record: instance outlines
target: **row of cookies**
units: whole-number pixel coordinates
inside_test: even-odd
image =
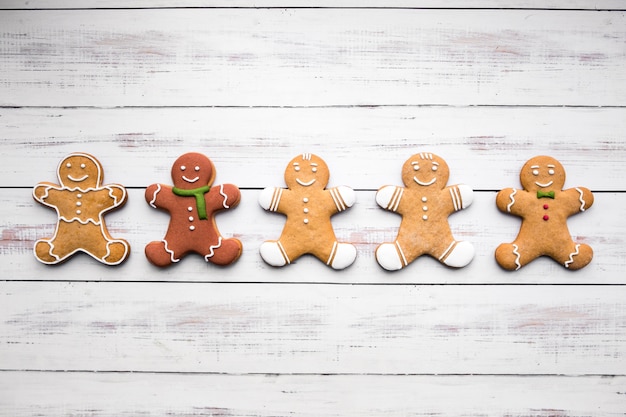
[[[459,268],[470,264],[475,252],[472,243],[455,240],[448,223],[449,215],[469,206],[473,199],[473,190],[465,184],[447,186],[450,171],[444,159],[432,153],[419,153],[410,157],[401,168],[404,186],[386,185],[377,190],[376,201],[382,208],[402,215],[402,219],[395,241],[380,244],[376,250],[376,260],[386,270],[400,270],[422,255],[430,255],[449,267]],[[237,207],[241,197],[238,187],[231,184],[213,185],[216,173],[213,163],[204,155],[196,152],[183,154],[174,163],[171,170],[173,185],[153,184],[147,187],[144,198],[151,207],[170,212],[170,223],[163,239],[151,242],[145,248],[146,257],[152,264],[163,267],[179,262],[187,253],[198,253],[208,262],[224,266],[235,262],[243,251],[239,239],[223,237],[215,224],[215,213]],[[548,156],[537,156],[526,162],[519,175],[523,189],[506,188],[497,194],[496,203],[500,210],[523,218],[516,241],[499,245],[494,258],[506,270],[516,270],[540,256],[549,256],[572,271],[586,266],[593,257],[593,250],[586,244],[573,242],[565,222],[570,215],[587,210],[593,203],[593,194],[583,186],[564,190],[565,170],[557,160]],[[269,186],[260,193],[259,204],[266,210],[286,215],[285,225],[279,239],[263,242],[259,253],[267,264],[278,267],[289,264],[304,254],[311,254],[334,269],[344,269],[354,262],[357,252],[354,245],[337,241],[330,219],[335,214],[351,207],[355,201],[355,192],[345,185],[326,189],[330,174],[328,166],[319,156],[306,153],[291,159],[285,171],[286,188]],[[85,252],[106,265],[119,265],[129,256],[130,246],[126,240],[113,238],[107,230],[104,214],[121,206],[128,200],[125,188],[118,184],[103,185],[103,167],[95,157],[86,153],[73,153],[63,159],[57,169],[59,184],[41,182],[34,187],[33,196],[37,202],[55,209],[59,217],[53,237],[35,241],[34,252],[37,259],[46,264],[59,264],[78,252]]]

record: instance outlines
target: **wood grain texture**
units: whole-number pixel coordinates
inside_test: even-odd
[[[180,417],[201,416],[317,417],[321,415],[341,417],[370,417],[374,409],[377,416],[392,417],[446,415],[510,417],[537,416],[622,416],[626,405],[624,395],[625,377],[607,377],[453,376],[363,375],[243,375],[76,373],[42,373],[0,372],[0,409],[14,417],[32,416],[45,409],[47,417],[74,415],[132,417],[139,415]]]
[[[58,282],[0,282],[0,370],[50,370],[244,373],[369,374],[510,374],[623,375],[626,371],[626,287],[586,286],[582,292],[579,286],[358,286],[275,284],[80,283]]]
[[[338,105],[538,105],[623,106],[626,102],[625,12],[516,10],[279,9],[130,9],[126,10],[85,10],[5,11],[0,14],[0,25],[3,29],[0,63],[4,75],[0,88],[1,106],[317,106]]]
[[[626,228],[620,221],[622,213],[614,208],[626,205],[624,193],[597,193],[595,205],[584,213],[570,218],[569,227],[575,240],[591,245],[595,252],[594,261],[585,269],[575,272],[569,271],[550,259],[539,259],[517,272],[505,272],[494,261],[494,250],[500,243],[512,241],[518,233],[519,219],[499,213],[495,204],[495,192],[477,193],[471,207],[449,217],[452,230],[459,240],[467,240],[475,246],[476,256],[470,265],[462,269],[447,268],[432,258],[424,256],[403,270],[391,273],[385,271],[375,262],[374,253],[378,244],[395,240],[401,216],[383,210],[375,203],[375,192],[358,192],[356,204],[349,210],[333,217],[335,232],[340,241],[352,242],[359,248],[356,263],[343,271],[334,271],[313,257],[306,256],[283,268],[274,268],[264,263],[258,252],[261,242],[279,237],[284,224],[285,216],[264,211],[257,203],[259,191],[243,190],[241,204],[234,210],[217,215],[216,222],[222,234],[227,237],[236,237],[242,241],[245,250],[239,261],[230,267],[220,268],[205,263],[201,257],[193,255],[166,269],[160,269],[148,264],[143,252],[147,242],[162,239],[169,221],[167,213],[155,211],[144,201],[143,190],[130,190],[128,202],[124,208],[105,217],[111,235],[129,240],[131,247],[131,258],[116,269],[103,267],[86,255],[78,254],[64,265],[52,267],[39,263],[32,253],[35,240],[53,235],[56,218],[55,212],[34,202],[28,189],[0,189],[0,229],[3,239],[0,243],[0,253],[4,260],[2,275],[5,280],[56,280],[139,281],[250,282],[308,282],[348,284],[361,283],[397,284],[402,283],[473,283],[599,284],[604,283],[625,284],[626,278],[623,273],[626,266]],[[17,201],[20,210],[14,209]]]
[[[304,152],[316,153],[324,158],[330,167],[332,184],[345,184],[360,190],[376,190],[386,184],[401,184],[400,174],[402,165],[412,154],[426,151],[440,154],[448,163],[451,170],[450,184],[465,183],[478,190],[497,190],[508,187],[519,187],[519,171],[526,159],[542,154],[554,156],[563,163],[568,174],[567,186],[584,186],[595,191],[626,191],[626,108],[438,107],[349,107],[345,108],[237,108],[63,109],[0,109],[0,137],[3,159],[0,169],[0,186],[31,187],[41,181],[55,181],[57,163],[70,152],[83,151],[95,155],[104,165],[105,181],[121,183],[129,187],[144,187],[155,182],[169,183],[171,165],[178,155],[194,150],[207,154],[216,164],[218,182],[234,183],[243,188],[260,188],[284,185],[283,172],[289,160]]]

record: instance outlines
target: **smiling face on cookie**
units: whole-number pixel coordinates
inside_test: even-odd
[[[288,165],[285,171],[285,181],[289,189],[303,187],[321,189],[325,188],[328,183],[330,174],[327,165],[322,159],[315,155],[311,154],[303,154],[291,160]]]
[[[202,154],[198,153],[187,153],[180,156],[173,164],[171,172],[174,186],[181,189],[193,189],[212,184],[215,174],[213,165],[209,158]]]
[[[545,191],[554,190],[562,190],[565,182],[565,171],[560,162],[553,158],[548,156],[537,156],[526,162],[520,173],[520,180],[522,185],[525,190],[533,192],[541,190]]]
[[[446,186],[449,176],[449,169],[447,164],[443,159],[436,155],[431,153],[420,153],[414,155],[405,162],[402,171],[402,178],[404,183],[407,188],[424,187],[432,186],[437,189],[442,189]]]
[[[58,170],[58,176],[61,185],[72,189],[77,188],[83,189],[100,187],[102,180],[102,167],[98,161],[91,155],[82,153],[73,153],[64,158],[59,165]]]

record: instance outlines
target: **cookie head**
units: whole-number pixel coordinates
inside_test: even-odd
[[[92,188],[96,188],[100,186],[102,182],[102,167],[99,161],[94,157],[88,154],[82,153],[74,153],[69,155],[61,161],[58,167],[58,176],[61,185],[71,189],[78,188],[83,189]]]
[[[173,183],[176,188],[185,189],[193,189],[207,185],[211,185],[214,179],[215,173],[214,167],[209,158],[202,154],[198,153],[187,153],[180,156],[174,163],[172,167],[171,172]]]
[[[552,157],[546,156],[537,156],[527,161],[520,172],[520,180],[524,189],[531,192],[535,192],[541,190],[562,190],[565,183],[565,171],[561,163]]]
[[[330,175],[328,167],[322,159],[315,155],[306,153],[292,159],[289,163],[285,171],[285,181],[289,189],[303,188],[324,189],[328,183]]]
[[[440,157],[431,153],[420,153],[414,155],[405,162],[402,169],[402,178],[406,188],[427,187],[433,186],[436,189],[443,189],[447,184],[449,176],[449,169],[447,163]]]

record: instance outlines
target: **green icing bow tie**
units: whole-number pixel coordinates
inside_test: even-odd
[[[538,191],[537,192],[537,197],[538,199],[543,198],[549,198],[554,199],[555,197],[555,193],[554,191],[550,191],[546,192],[540,190]]]

